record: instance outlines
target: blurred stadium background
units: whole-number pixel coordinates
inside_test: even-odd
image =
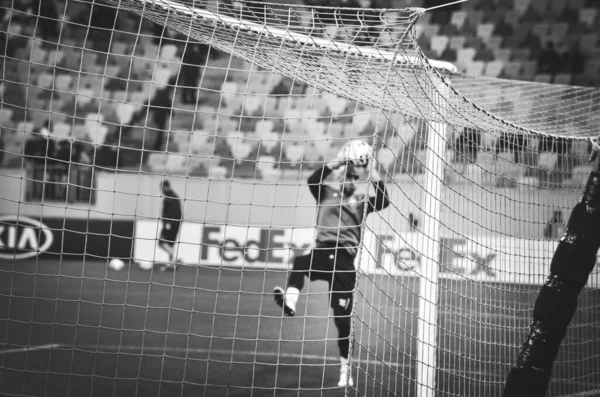
[[[315,212],[303,180],[351,138],[379,136],[378,163],[389,179],[397,207],[383,216],[387,224],[372,220],[368,229],[389,234],[414,232],[422,218],[420,179],[424,174],[427,129],[421,119],[409,119],[320,91],[194,41],[188,37],[95,0],[11,1],[0,5],[1,96],[0,129],[0,259],[0,393],[7,395],[108,395],[301,396],[344,395],[344,391],[334,387],[338,374],[335,331],[328,319],[324,284],[312,287],[298,318],[284,320],[269,296],[273,285],[284,283],[288,258],[311,242],[305,235],[294,238],[289,229],[313,228]],[[485,267],[463,262],[471,243],[495,235],[507,246],[521,240],[534,241],[526,254],[545,262],[586,177],[590,148],[586,140],[520,135],[500,136],[459,129],[449,131],[444,182],[450,188],[444,220],[444,263],[451,265],[440,285],[438,396],[500,396],[505,376],[521,341],[545,267],[523,276],[523,284],[508,284],[509,270],[486,274]],[[600,4],[593,0],[472,0],[426,13],[417,20],[418,44],[428,58],[449,61],[469,77],[540,83],[540,91],[563,85],[586,87],[597,107],[596,87],[600,84]],[[363,277],[355,329],[357,386],[350,395],[415,395],[417,279],[407,271],[414,251],[394,244],[395,254],[404,253],[400,261],[375,241],[371,266],[385,269]],[[595,273],[560,358],[551,395],[595,395],[599,368],[597,277]],[[189,223],[187,265],[175,273],[148,272],[146,264],[161,258],[154,245],[161,201],[157,185],[167,176],[184,200],[185,221]],[[445,2],[421,0],[315,1],[279,2],[294,5],[378,8],[432,7]],[[260,253],[276,244],[279,231],[295,244],[265,267]],[[506,108],[511,100],[490,91],[489,111]],[[127,268],[116,273],[105,266],[112,257],[126,258]],[[242,230],[226,236],[225,225],[241,226]],[[243,10],[242,2],[227,2],[229,8]],[[394,20],[399,14],[391,9],[384,17]],[[468,217],[468,231],[457,228]]]

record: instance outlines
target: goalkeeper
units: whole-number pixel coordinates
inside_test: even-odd
[[[318,205],[316,244],[310,254],[295,257],[285,292],[281,287],[274,288],[274,297],[277,304],[282,307],[285,314],[291,316],[295,314],[297,301],[305,282],[305,276],[312,280],[325,280],[330,284],[330,305],[333,310],[334,322],[338,332],[338,343],[341,359],[340,379],[338,386],[354,385],[352,379],[348,374],[349,341],[353,303],[353,292],[356,282],[356,271],[354,264],[361,238],[361,231],[365,206],[367,214],[384,209],[390,204],[385,186],[378,173],[371,166],[371,176],[376,192],[374,197],[367,197],[363,194],[357,194],[358,170],[367,166],[372,147],[361,141],[354,141],[342,148],[337,159],[326,164],[308,178],[309,188]],[[323,182],[334,170],[339,170],[340,176],[339,185],[328,185]]]

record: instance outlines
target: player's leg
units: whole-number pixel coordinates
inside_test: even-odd
[[[528,334],[515,364],[508,376],[504,393],[505,397],[542,397],[546,395],[554,362],[567,329],[576,311],[578,297],[595,265],[597,252],[600,246],[600,173],[593,172],[590,176],[581,202],[574,207],[567,226],[567,231],[561,240],[552,259],[550,273],[537,298],[534,308],[533,320]]]
[[[331,290],[330,305],[333,311],[334,323],[338,331],[338,340],[337,342],[340,354],[340,375],[338,386],[342,387],[349,386],[353,386],[353,379],[351,374],[348,360],[350,348],[350,337],[353,303],[354,290],[356,285],[356,271],[354,267],[354,258],[342,251],[338,251],[335,268],[331,283]]]
[[[164,264],[160,269],[162,271],[173,269],[176,267],[177,263],[175,250],[175,246],[179,231],[180,227],[180,222],[164,222],[163,228],[159,242],[159,246],[168,254],[169,259],[168,263]]]
[[[332,292],[331,301],[331,305],[333,310],[334,322],[338,332],[338,338],[337,342],[340,355],[340,375],[338,383],[339,387],[353,386],[353,380],[349,365],[350,338],[351,324],[351,316],[353,305],[353,292],[337,292],[339,293]]]
[[[274,288],[274,294],[275,302],[284,309],[284,312],[288,315],[293,316],[295,313],[300,291],[303,289],[305,281],[305,277],[309,274],[315,251],[311,251],[309,254],[298,256],[293,260],[292,268],[288,276],[287,287],[285,290],[283,288],[278,286]]]
[[[174,255],[174,243],[171,241],[169,241],[161,239],[159,242],[159,246],[166,254],[167,252],[168,258],[169,258],[167,263],[163,263],[159,270],[162,271],[168,270],[170,266],[173,261]]]

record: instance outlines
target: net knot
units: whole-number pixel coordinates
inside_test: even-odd
[[[411,13],[412,16],[419,17],[422,15],[426,12],[426,10],[425,8],[417,7],[410,7],[405,9]]]

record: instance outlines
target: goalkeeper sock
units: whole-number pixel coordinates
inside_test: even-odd
[[[296,310],[296,306],[299,296],[300,291],[297,288],[293,287],[289,287],[286,289],[285,300],[285,304],[289,307],[295,312]]]

